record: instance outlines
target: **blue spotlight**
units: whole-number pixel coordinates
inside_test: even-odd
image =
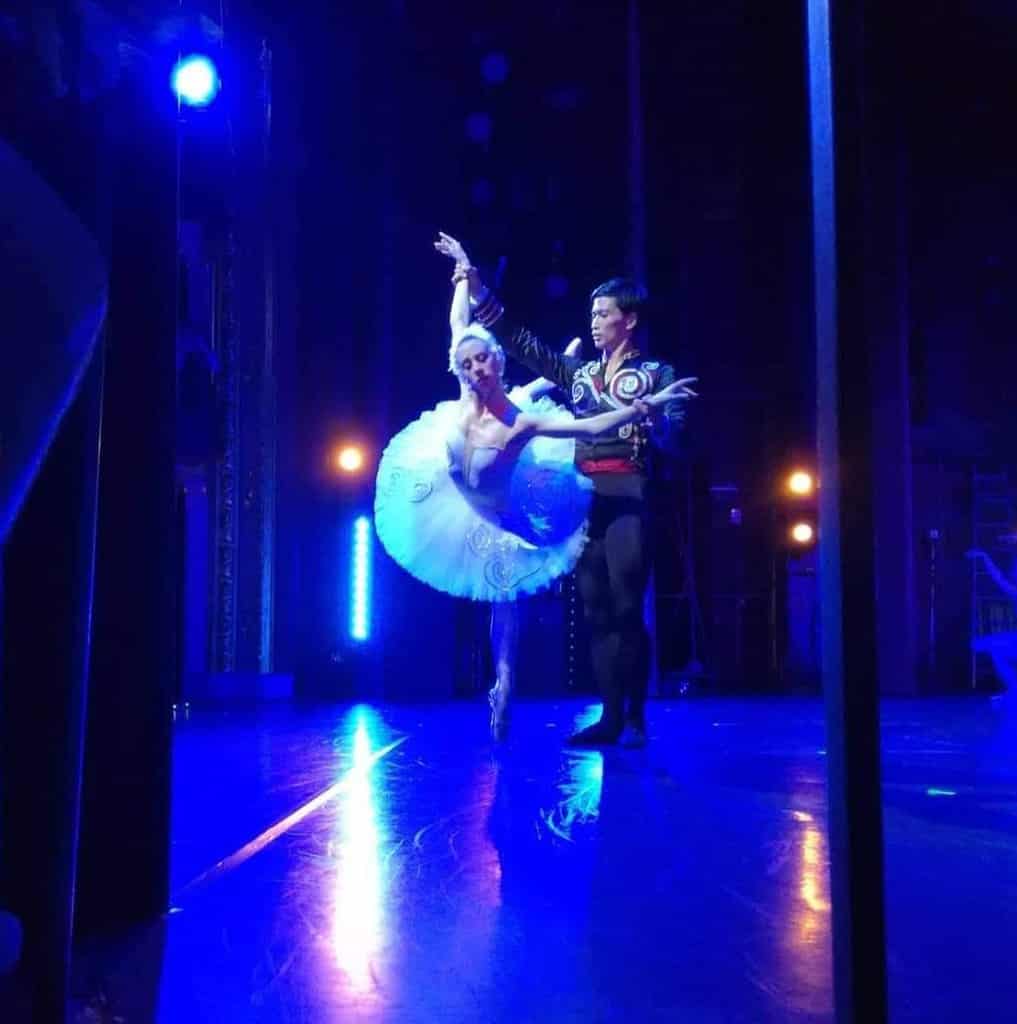
[[[350,634],[353,639],[359,641],[368,640],[370,633],[371,536],[370,519],[366,516],[359,516],[355,521],[353,527],[353,538],[351,584],[350,625]]]
[[[189,106],[200,107],[206,106],[214,100],[220,88],[220,81],[215,64],[208,58],[201,55],[193,54],[179,60],[173,69],[171,80],[173,90],[180,102]]]

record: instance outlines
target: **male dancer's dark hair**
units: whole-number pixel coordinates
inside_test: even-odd
[[[603,283],[593,290],[590,296],[590,301],[600,298],[613,298],[621,311],[626,314],[632,312],[642,314],[648,300],[647,290],[637,282],[629,278],[615,277]]]

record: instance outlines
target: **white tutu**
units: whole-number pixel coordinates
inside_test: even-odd
[[[503,476],[496,493],[465,487],[451,455],[460,436],[458,402],[442,402],[400,431],[384,450],[377,475],[375,503],[375,527],[382,544],[394,560],[423,583],[455,596],[484,601],[503,601],[540,590],[574,567],[586,541],[586,518],[592,491],[591,480],[575,471],[573,439],[535,437],[527,443],[513,463],[506,487]],[[531,401],[523,389],[514,389],[507,397],[524,412],[570,417],[569,413],[546,398]]]

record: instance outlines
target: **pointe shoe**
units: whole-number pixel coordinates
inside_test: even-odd
[[[510,711],[508,704],[508,692],[497,683],[488,693],[488,701],[491,709],[490,724],[491,737],[496,741],[503,741],[507,736],[509,727]]]

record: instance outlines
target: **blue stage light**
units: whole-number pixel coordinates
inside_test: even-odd
[[[178,61],[173,70],[171,80],[173,90],[182,104],[197,107],[206,106],[214,100],[220,88],[220,81],[215,64],[205,56],[193,54]]]
[[[370,519],[366,516],[360,516],[354,521],[352,559],[350,619],[350,634],[353,639],[359,641],[368,640],[370,633],[371,538]]]

